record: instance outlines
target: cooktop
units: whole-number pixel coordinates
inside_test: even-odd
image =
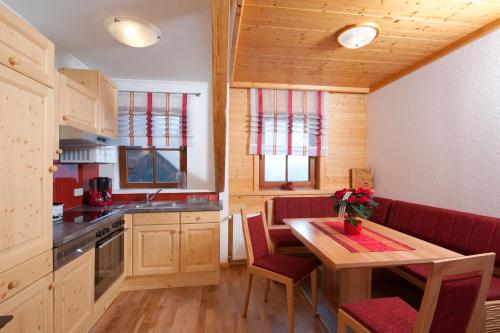
[[[63,214],[63,223],[86,223],[93,222],[97,219],[116,212],[119,210],[120,206],[112,205],[114,206],[102,207],[98,207],[86,206],[65,210]]]

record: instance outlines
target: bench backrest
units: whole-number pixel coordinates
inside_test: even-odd
[[[328,196],[323,196],[321,197],[274,197],[272,203],[272,215],[271,224],[276,225],[283,224],[283,218],[302,218],[325,217],[331,217],[338,216],[334,209],[335,200]]]
[[[500,266],[500,218],[490,217],[434,207],[395,200],[391,207],[386,226],[463,254],[470,255],[491,252],[496,252],[496,266]]]

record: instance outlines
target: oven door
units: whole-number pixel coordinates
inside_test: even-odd
[[[121,276],[124,270],[124,237],[125,229],[122,229],[115,232],[109,236],[101,240],[96,243],[95,260],[95,276],[94,301],[97,301],[100,296],[104,294],[107,289]]]

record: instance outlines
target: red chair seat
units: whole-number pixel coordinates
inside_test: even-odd
[[[427,264],[415,264],[413,265],[409,265],[401,267],[404,271],[421,280],[424,282],[426,281],[429,274],[430,274],[431,266]],[[487,297],[487,301],[500,300],[500,278],[493,275],[491,282]]]
[[[269,229],[269,233],[271,240],[276,247],[286,247],[303,246],[302,242],[294,235],[291,229]]]
[[[254,262],[254,266],[262,268],[291,278],[294,282],[298,282],[308,275],[319,266],[320,262],[316,257],[298,257],[286,255],[280,255],[270,255]]]
[[[350,304],[342,305],[341,308],[373,332],[388,333],[411,333],[415,324],[418,312],[405,302],[396,296],[389,298],[381,298],[357,302]]]

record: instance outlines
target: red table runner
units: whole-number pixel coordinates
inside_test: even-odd
[[[337,242],[351,252],[378,252],[401,251],[415,250],[415,249],[407,245],[381,234],[368,228],[364,227],[362,233],[354,236],[345,234],[344,229],[343,222],[325,222],[321,223],[317,222],[309,222],[316,228]]]

